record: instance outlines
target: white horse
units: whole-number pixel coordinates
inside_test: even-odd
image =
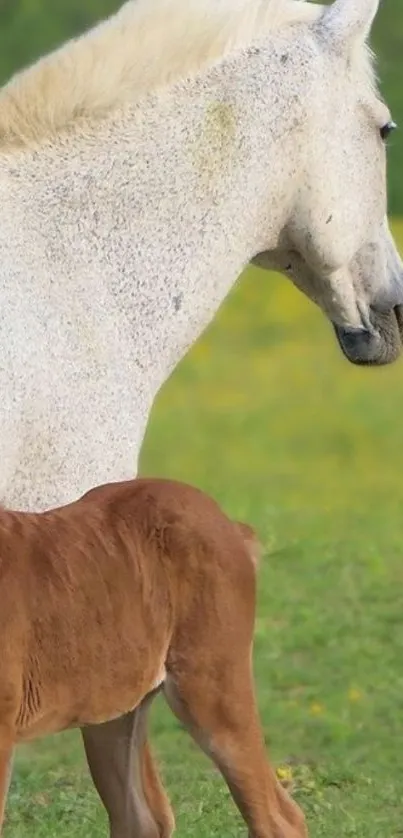
[[[132,477],[153,401],[163,382],[209,322],[243,268],[252,260],[285,273],[319,306],[333,324],[343,352],[353,363],[380,364],[394,360],[401,352],[403,269],[386,222],[385,140],[393,127],[391,113],[377,94],[367,41],[379,0],[335,0],[330,7],[285,0],[129,0],[114,17],[13,78],[0,92],[0,396],[0,499],[10,507],[41,509],[70,501],[97,484]],[[145,714],[134,713],[83,732],[90,769],[109,814],[112,838],[170,835],[171,816],[161,815],[154,793],[159,781],[145,741]],[[138,810],[148,808],[148,818],[138,819]],[[137,824],[147,822],[146,833]]]

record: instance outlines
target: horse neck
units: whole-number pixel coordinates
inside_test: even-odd
[[[0,255],[2,266],[0,345],[4,348],[6,376],[2,391],[11,403],[0,419],[0,443],[12,464],[0,494],[7,504],[35,510],[64,503],[97,484],[132,476],[155,394],[208,324],[244,267],[255,254],[276,241],[292,198],[291,181],[296,168],[292,134],[287,128],[296,85],[285,86],[281,110],[275,89],[267,92],[267,109],[262,108],[262,88],[271,71],[265,50],[245,54],[197,79],[149,98],[141,107],[110,116],[80,136],[78,129],[33,151],[27,149],[0,159]],[[38,410],[26,427],[12,400],[12,380],[18,380],[31,411]],[[41,393],[44,367],[57,392]],[[9,335],[19,328],[22,335],[10,344]],[[25,480],[17,482],[13,469],[18,467]],[[29,353],[15,351],[15,346],[30,347]],[[7,453],[13,443],[15,464]],[[7,416],[15,416],[9,428]],[[18,324],[12,313],[18,309]]]
[[[20,240],[19,251],[31,260],[31,268],[49,289],[50,276],[61,305],[80,310],[89,320],[103,296],[101,324],[116,318],[127,327],[126,341],[140,363],[134,365],[135,384],[153,389],[161,385],[183,355],[208,324],[243,268],[260,249],[271,249],[276,242],[290,201],[290,173],[295,170],[294,160],[290,163],[292,141],[285,129],[289,120],[288,97],[295,101],[295,85],[284,86],[280,109],[273,69],[287,43],[274,41],[266,50],[241,53],[193,81],[154,96],[132,112],[113,116],[97,125],[90,140],[77,132],[37,154],[18,159],[18,189],[13,182],[13,204],[17,201],[26,247]],[[262,106],[262,87],[272,73],[273,79],[267,93],[267,111]],[[44,246],[28,257],[39,231]],[[273,122],[279,137],[273,136]],[[16,218],[15,206],[9,217]]]

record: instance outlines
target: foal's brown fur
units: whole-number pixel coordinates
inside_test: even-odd
[[[87,752],[91,756],[93,731],[97,729],[97,750],[102,730],[106,753],[110,736],[121,738],[127,765],[120,760],[121,772],[111,772],[103,759],[89,759],[94,781],[109,813],[112,838],[169,838],[174,821],[146,741],[147,712],[153,697],[161,688],[171,708],[199,744],[219,767],[247,824],[251,838],[295,838],[306,834],[302,814],[279,784],[267,760],[255,703],[251,658],[255,608],[255,571],[259,546],[250,527],[230,521],[212,500],[194,488],[170,481],[146,479],[100,487],[69,506],[39,515],[0,511],[0,829],[14,744],[71,727],[81,727]],[[127,735],[135,738],[127,748]]]

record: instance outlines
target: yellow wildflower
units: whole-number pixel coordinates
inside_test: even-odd
[[[310,711],[312,715],[316,715],[317,716],[323,714],[324,710],[324,706],[317,702],[313,702],[310,707]]]
[[[361,700],[362,699],[362,695],[361,691],[355,688],[350,688],[349,692],[348,693],[348,697],[351,702],[356,702]]]
[[[293,777],[292,773],[292,769],[288,766],[281,766],[277,767],[276,772],[278,779],[282,782],[286,782],[288,783],[292,781]]]

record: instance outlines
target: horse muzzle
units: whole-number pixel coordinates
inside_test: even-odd
[[[387,312],[371,311],[371,328],[362,327],[356,328],[341,327],[333,323],[336,336],[341,349],[348,361],[356,365],[365,366],[380,366],[389,364],[397,360],[402,351],[403,335],[403,306],[399,305]]]

